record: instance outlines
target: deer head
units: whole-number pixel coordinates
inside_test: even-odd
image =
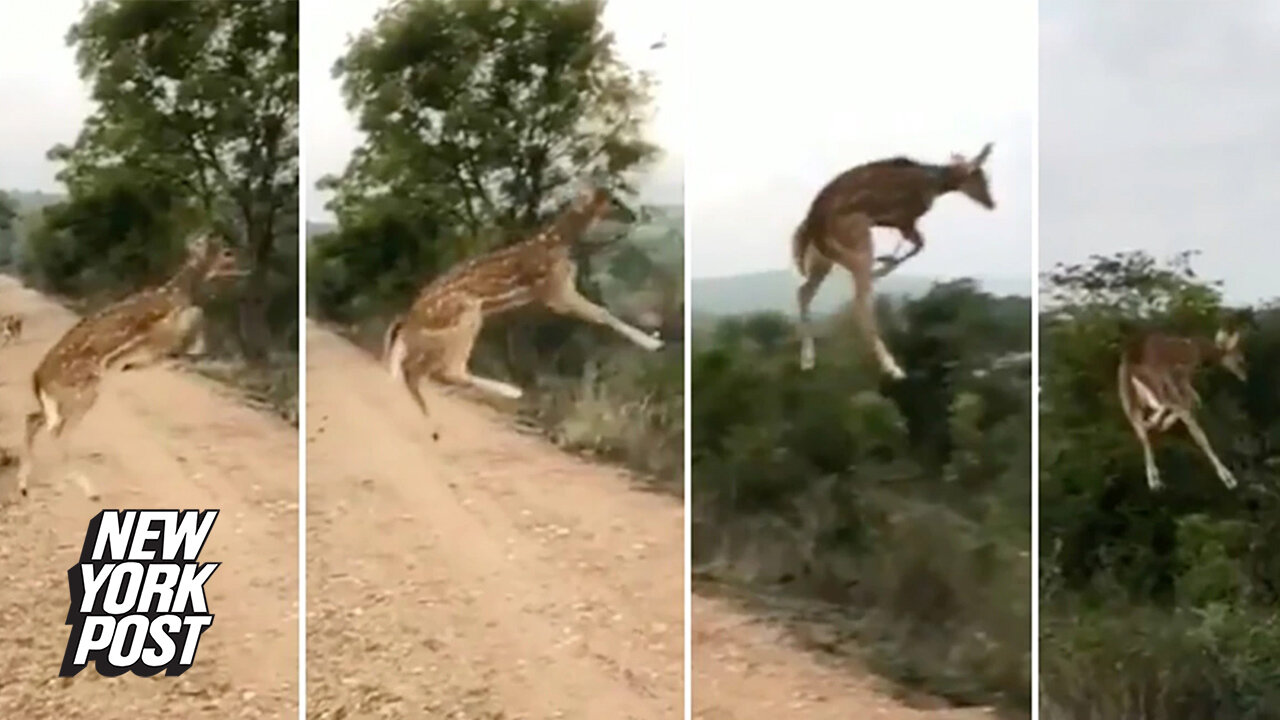
[[[1247,370],[1244,356],[1239,345],[1239,330],[1233,330],[1229,331],[1224,328],[1219,330],[1215,337],[1215,345],[1219,353],[1218,360],[1220,364],[1242,382],[1247,381]]]
[[[636,212],[620,201],[614,193],[600,186],[595,186],[582,192],[574,203],[575,207],[592,218],[593,223],[602,220],[627,224],[634,222],[637,218]]]
[[[962,154],[953,154],[950,167],[957,181],[956,189],[990,211],[995,208],[995,203],[991,196],[987,177],[983,167],[991,152],[993,144],[989,142],[971,159],[966,159]]]
[[[206,281],[224,277],[236,277],[244,275],[246,271],[240,267],[234,251],[216,234],[207,232],[194,235],[187,242],[188,263],[202,269],[201,275]]]

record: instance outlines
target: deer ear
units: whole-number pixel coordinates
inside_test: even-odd
[[[988,158],[993,147],[993,143],[987,142],[977,155],[970,161],[970,165],[975,168],[978,168],[982,166]]]

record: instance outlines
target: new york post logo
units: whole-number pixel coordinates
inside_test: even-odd
[[[73,677],[92,661],[98,674],[112,678],[128,672],[147,678],[164,670],[167,676],[181,676],[193,663],[201,634],[212,624],[214,616],[207,606],[204,585],[221,563],[196,561],[219,512],[215,510],[104,510],[90,520],[79,563],[68,570],[71,601],[66,623],[72,626],[59,677]]]

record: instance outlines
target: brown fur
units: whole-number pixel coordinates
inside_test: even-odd
[[[804,279],[797,291],[802,339],[801,365],[804,370],[813,367],[814,355],[809,307],[820,286],[836,263],[848,270],[854,281],[854,317],[873,350],[882,370],[896,379],[905,376],[879,337],[872,306],[873,279],[881,277],[918,253],[925,241],[916,224],[938,197],[957,190],[990,210],[994,208],[983,166],[992,148],[989,142],[971,161],[957,154],[948,165],[929,165],[901,157],[876,161],[851,168],[828,182],[814,198],[805,217],[792,236],[792,260]],[[877,227],[893,227],[913,246],[906,255],[880,257],[881,267],[874,269],[872,230]]]
[[[402,380],[416,405],[426,415],[426,407],[419,390],[420,381],[427,376],[445,383],[468,386],[502,397],[519,398],[523,391],[508,384],[472,375],[467,366],[477,337],[486,317],[537,302],[553,311],[609,327],[648,350],[657,350],[663,343],[626,324],[580,295],[574,284],[576,270],[569,247],[609,213],[624,210],[607,191],[596,189],[583,193],[555,221],[528,240],[464,261],[426,285],[405,314],[393,320],[384,335],[384,357],[393,376]]]
[[[11,314],[0,317],[0,335],[5,345],[20,339],[23,331],[23,319],[20,315],[14,314]]]
[[[1125,346],[1117,371],[1117,389],[1122,408],[1143,449],[1149,488],[1159,490],[1162,486],[1152,447],[1151,435],[1169,430],[1175,422],[1181,421],[1202,451],[1211,462],[1223,483],[1231,489],[1238,483],[1230,470],[1220,461],[1193,415],[1201,400],[1191,383],[1197,370],[1209,364],[1220,364],[1243,381],[1247,375],[1237,333],[1220,331],[1216,339],[1177,336],[1152,332],[1138,334]]]
[[[100,384],[107,371],[138,369],[164,360],[186,350],[203,321],[193,296],[199,285],[214,278],[238,274],[234,255],[213,236],[197,235],[188,245],[188,258],[182,267],[164,285],[139,291],[80,320],[59,339],[44,356],[32,376],[32,390],[40,409],[27,415],[23,463],[19,475],[19,491],[25,496],[33,463],[34,442],[42,429],[57,439],[78,422],[96,402]]]

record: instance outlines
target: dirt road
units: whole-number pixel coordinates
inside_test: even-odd
[[[814,654],[798,647],[781,626],[744,612],[726,600],[695,595],[692,599],[692,670],[693,720],[776,720],[795,717],[810,720],[846,720],[850,718],[875,718],[881,720],[992,720],[995,715],[983,709],[951,709],[934,702],[938,709],[916,709],[893,697],[887,683],[866,672],[853,673],[845,664],[825,664]]]
[[[102,498],[91,503],[79,487],[65,480],[54,453],[43,452],[27,500],[17,500],[12,471],[0,478],[0,683],[0,717],[29,720],[82,718],[136,720],[167,718],[297,718],[297,659],[297,433],[294,428],[240,404],[225,389],[199,376],[160,369],[149,369],[108,379],[98,404],[70,435],[70,460],[92,479]],[[200,558],[223,563],[205,586],[215,621],[201,639],[194,665],[179,678],[100,677],[89,667],[72,679],[57,678],[69,630],[64,624],[70,599],[66,571],[77,562],[89,519],[102,508],[190,508],[222,510]],[[7,277],[0,277],[0,312],[21,312],[27,326],[20,342],[0,349],[0,444],[19,446],[23,416],[34,407],[28,378],[45,350],[75,321],[73,315]]]
[[[424,393],[433,416],[424,420],[403,390],[373,358],[314,324],[308,330],[307,442],[308,446],[308,716],[315,718],[397,718],[677,720],[683,713],[683,522],[678,500],[637,490],[619,470],[583,462],[511,427],[508,415],[427,386]]]

